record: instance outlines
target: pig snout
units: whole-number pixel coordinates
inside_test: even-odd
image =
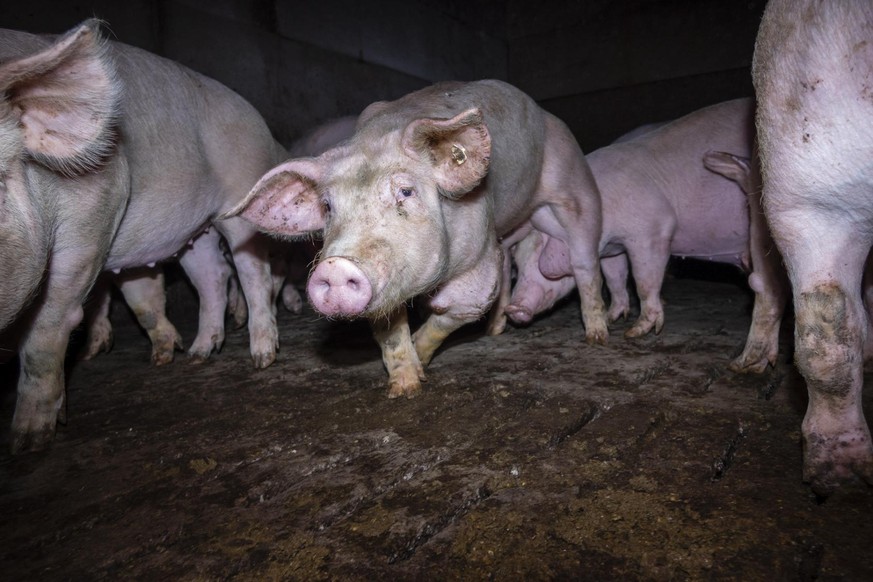
[[[329,257],[321,262],[311,274],[307,287],[309,299],[314,308],[325,315],[344,317],[354,317],[363,313],[372,298],[372,286],[364,272],[350,260],[342,257]]]

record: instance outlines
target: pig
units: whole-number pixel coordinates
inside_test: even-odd
[[[105,284],[95,286],[89,300],[93,309],[86,309],[87,337],[80,358],[84,360],[93,359],[98,353],[111,350],[113,335],[109,316],[110,302],[110,284],[117,286],[140,325],[148,335],[152,346],[151,360],[154,365],[163,365],[173,361],[175,351],[183,349],[182,337],[167,317],[163,267],[155,264],[121,270],[117,273],[104,273]],[[189,362],[198,363],[206,361],[212,353],[221,349],[225,336],[224,317],[225,311],[230,312],[237,327],[244,325],[247,318],[247,307],[238,287],[237,279],[233,269],[221,248],[223,241],[215,228],[210,228],[194,239],[178,254],[181,266],[197,292],[199,300],[198,332],[188,351]],[[267,245],[270,241],[262,240],[260,244]],[[298,303],[303,304],[297,294]]]
[[[487,80],[465,83],[444,81],[393,101],[372,103],[361,115],[353,138],[315,158],[295,158],[267,172],[244,200],[228,216],[240,215],[267,232],[292,237],[323,230],[324,247],[306,286],[310,304],[329,318],[369,318],[389,376],[388,397],[414,396],[420,392],[426,366],[441,343],[454,330],[481,317],[495,299],[503,265],[500,238],[517,236],[515,229],[527,221],[568,245],[569,259],[580,296],[587,341],[600,344],[608,339],[597,252],[601,220],[599,192],[577,142],[564,123],[539,107],[527,94],[501,81]],[[432,313],[411,337],[405,302],[424,295]]]
[[[629,307],[626,285],[629,259],[641,304],[641,314],[625,335],[632,338],[660,331],[665,321],[659,292],[670,254],[712,260],[742,267],[749,263],[749,216],[746,196],[736,183],[722,178],[706,170],[700,161],[704,153],[714,147],[750,156],[753,138],[753,100],[744,98],[712,105],[627,140],[620,140],[586,155],[603,199],[603,227],[599,247],[604,276],[612,296],[609,317],[612,321],[627,314]],[[540,273],[521,274],[505,311],[515,322],[526,323],[538,312],[551,306],[568,288],[566,250],[562,243],[535,230],[528,235],[542,240],[527,242],[521,247],[525,268],[538,267]],[[758,364],[760,354],[749,353],[748,361],[736,362],[739,368]]]
[[[758,34],[753,60],[753,81],[758,101],[757,125],[763,186],[763,207],[774,239],[783,257],[791,285],[795,311],[794,362],[805,379],[810,400],[802,424],[803,445],[803,478],[818,495],[828,495],[849,483],[873,483],[873,446],[862,408],[864,346],[871,335],[862,297],[863,274],[873,240],[873,6],[868,0],[825,2],[806,0],[771,0],[767,5]]]
[[[263,172],[283,159],[283,152],[256,111],[239,96],[214,81],[167,60],[135,48],[102,40],[97,20],[87,21],[61,37],[52,39],[9,30],[0,31],[0,173],[3,177],[0,225],[0,330],[19,317],[28,323],[21,339],[18,396],[12,423],[11,448],[14,453],[43,448],[53,439],[57,421],[65,421],[64,356],[71,330],[83,320],[82,303],[101,271],[138,267],[170,257],[214,220],[239,202]],[[229,244],[248,303],[252,358],[258,368],[274,361],[279,337],[271,306],[269,265],[255,229],[243,219],[230,219],[216,225]]]
[[[511,246],[504,244],[505,262],[499,299],[492,308],[487,329],[488,335],[499,335],[505,330],[507,315],[517,324],[529,324],[535,316],[552,308],[556,302],[569,294],[575,286],[575,281],[569,274],[552,279],[546,278],[539,269],[539,259],[548,239],[546,235],[532,229],[529,224],[519,230],[528,232],[521,240]],[[605,281],[611,297],[608,320],[613,322],[628,315],[631,303],[627,291],[628,268],[625,254],[614,257],[601,257],[601,265]],[[617,138],[613,143],[622,143],[636,138],[664,125],[667,122],[654,122],[637,127]],[[511,261],[515,262],[517,269],[517,278],[515,286],[518,291],[515,300],[511,302]]]

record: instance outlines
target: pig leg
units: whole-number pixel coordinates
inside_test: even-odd
[[[585,158],[569,131],[557,118],[547,115],[546,139],[539,199],[551,201],[534,212],[531,221],[536,229],[567,243],[571,268],[580,297],[582,317],[586,332],[586,341],[590,344],[606,344],[608,339],[607,318],[602,295],[602,278],[599,260],[599,246],[602,227],[602,211],[599,190]]]
[[[250,338],[250,347],[253,363],[256,368],[266,368],[275,361],[278,344],[278,332],[275,305],[273,300],[267,239],[241,218],[229,218],[216,224],[228,243],[248,307],[249,315],[248,325]]]
[[[234,329],[238,329],[245,325],[248,315],[247,306],[239,284],[238,278],[232,273],[228,281],[227,301],[229,306],[227,308],[230,313],[234,323]]]
[[[109,317],[111,302],[111,293],[108,279],[100,278],[91,293],[86,310],[86,320],[87,338],[83,349],[78,358],[84,360],[89,360],[95,357],[100,353],[110,351],[113,343],[113,329]]]
[[[133,312],[138,322],[146,332],[152,344],[151,362],[155,365],[163,365],[173,361],[175,349],[182,349],[182,338],[171,322],[167,319],[165,310],[166,300],[163,269],[159,266],[128,269],[115,276],[115,281],[122,293],[126,302]]]
[[[198,333],[187,353],[192,363],[201,363],[208,359],[212,352],[221,350],[225,337],[224,320],[228,298],[228,281],[231,276],[231,268],[224,256],[220,247],[220,236],[215,229],[211,228],[194,240],[192,245],[180,255],[180,264],[199,295]]]
[[[486,335],[494,336],[502,334],[506,327],[507,317],[506,309],[510,301],[510,294],[512,290],[511,271],[512,262],[511,258],[511,254],[508,249],[504,249],[503,265],[499,285],[499,291],[498,298],[492,307],[490,312]]]
[[[419,360],[423,366],[427,366],[436,350],[451,333],[465,324],[475,321],[484,315],[495,300],[498,293],[503,262],[503,253],[495,243],[474,268],[445,284],[430,300],[431,315],[413,335],[413,341]]]
[[[670,246],[671,236],[650,236],[648,247],[643,249],[628,245],[628,255],[636,284],[636,288],[640,301],[640,316],[630,329],[625,332],[625,338],[636,338],[644,336],[653,330],[656,334],[661,332],[664,322],[664,315],[663,306],[660,299],[660,292],[670,255]]]
[[[371,322],[374,337],[381,348],[383,362],[389,375],[389,383],[388,398],[396,398],[402,396],[409,398],[416,396],[421,392],[421,385],[426,379],[423,369],[411,337],[406,306],[404,305],[388,318],[381,318]]]
[[[283,253],[277,253],[271,255],[271,272],[273,284],[273,292],[274,296],[281,297],[283,305],[287,311],[297,314],[302,312],[303,304],[303,300],[299,292],[292,282],[290,277],[289,258]]]
[[[80,180],[76,200],[80,201],[79,214],[70,214],[64,228],[57,230],[50,269],[44,282],[42,292],[34,307],[33,320],[23,337],[19,352],[20,370],[17,391],[17,401],[11,428],[11,450],[13,454],[45,448],[53,439],[58,421],[64,422],[66,415],[65,403],[64,360],[71,332],[83,320],[84,312],[82,305],[97,277],[110,244],[109,238],[114,231],[108,229],[103,237],[94,236],[83,238],[80,233],[85,232],[94,233],[93,222],[96,216],[120,214],[116,206],[124,203],[124,197],[100,196],[86,191],[90,186],[87,176]],[[117,183],[114,191],[123,191]],[[88,205],[95,198],[97,203]],[[107,165],[107,172],[113,168]]]
[[[753,271],[748,278],[748,282],[755,295],[751,326],[743,352],[728,365],[733,372],[747,372],[760,373],[764,371],[768,364],[775,365],[778,355],[780,326],[790,290],[787,274],[782,264],[782,258],[774,244],[764,215],[759,188],[751,188],[748,192],[750,211],[750,250]],[[759,177],[756,184],[760,184]]]
[[[630,309],[630,301],[627,286],[629,272],[627,254],[620,254],[614,256],[601,258],[601,265],[606,285],[610,293],[610,304],[608,312],[608,322],[614,322],[628,317]]]
[[[841,482],[859,476],[873,485],[873,446],[861,403],[863,380],[863,348],[868,325],[861,295],[862,274],[870,245],[870,237],[855,225],[846,223],[847,212],[832,217],[814,208],[791,212],[773,212],[770,216],[774,233],[778,239],[792,282],[795,310],[795,363],[807,382],[809,402],[802,426],[804,441],[804,477],[818,494],[827,494]],[[798,229],[791,224],[803,224],[804,228]]]

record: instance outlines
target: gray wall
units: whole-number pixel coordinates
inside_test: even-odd
[[[113,38],[168,56],[225,83],[251,101],[264,115],[277,137],[286,144],[310,127],[333,117],[356,113],[374,100],[395,98],[437,80],[496,78],[512,81],[569,124],[587,152],[640,124],[674,118],[710,103],[752,94],[749,66],[764,0],[586,0],[574,2],[515,0],[385,0],[371,3],[358,0],[101,0],[65,1],[31,0],[27,2],[5,1],[0,6],[0,26],[42,32],[62,32],[92,14],[104,19]]]
[[[334,117],[358,113],[372,101],[396,98],[440,79],[470,80],[487,77],[507,78],[507,48],[503,35],[502,2],[482,3],[470,11],[463,2],[392,0],[369,2],[350,0],[282,1],[256,0],[87,0],[80,2],[33,0],[25,2],[7,1],[0,4],[0,27],[50,33],[62,33],[89,16],[102,17],[112,38],[161,54],[221,81],[248,99],[264,116],[279,140],[286,144],[310,127]]]

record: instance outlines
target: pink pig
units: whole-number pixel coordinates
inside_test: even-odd
[[[526,221],[567,245],[569,269],[579,290],[587,340],[604,343],[607,333],[597,249],[601,220],[599,192],[579,147],[566,126],[519,90],[503,82],[490,80],[470,83],[440,83],[391,102],[374,103],[362,113],[352,140],[315,158],[294,159],[269,171],[234,211],[269,232],[293,237],[324,229],[324,248],[307,286],[310,303],[320,312],[331,317],[370,318],[389,376],[389,397],[418,394],[426,365],[445,338],[457,328],[484,315],[495,298],[503,263],[499,237],[507,236]],[[405,301],[425,294],[433,314],[411,337]]]
[[[804,449],[803,477],[818,494],[827,494],[846,482],[863,481],[873,485],[873,445],[862,407],[864,345],[872,337],[862,295],[863,276],[873,240],[873,34],[873,5],[867,0],[818,1],[806,0],[770,0],[759,30],[753,63],[753,78],[759,105],[757,117],[765,211],[774,239],[784,258],[793,291],[795,315],[795,364],[806,380],[810,400],[802,426]]]
[[[641,316],[625,334],[629,337],[638,337],[662,328],[664,319],[659,290],[670,254],[723,262],[742,267],[749,266],[749,215],[746,195],[735,183],[706,170],[700,160],[709,149],[718,149],[750,156],[753,137],[752,99],[739,99],[710,106],[626,140],[622,140],[588,154],[587,159],[600,189],[603,202],[603,226],[600,248],[604,277],[613,296],[608,315],[613,320],[625,315],[629,308],[626,283],[629,259],[641,302]],[[525,242],[516,249],[517,259],[520,251],[519,279],[505,312],[515,321],[525,322],[568,292],[566,250],[559,241],[534,231],[527,236],[542,240]],[[745,353],[742,360],[734,363],[737,368],[756,367],[769,356],[759,353]],[[537,265],[540,273],[527,274],[524,269]]]

